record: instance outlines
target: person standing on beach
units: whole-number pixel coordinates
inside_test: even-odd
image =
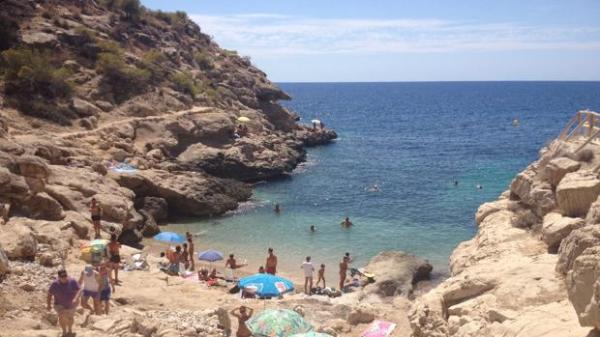
[[[345,281],[347,276],[348,264],[348,257],[344,256],[342,260],[339,265],[339,272],[340,276],[339,289],[343,292]]]
[[[100,283],[100,313],[107,315],[109,314],[110,300],[111,294],[115,292],[115,283],[107,263],[100,265],[99,273],[101,282]]]
[[[75,279],[68,277],[66,270],[60,270],[58,273],[58,277],[50,286],[47,295],[47,309],[51,311],[53,302],[54,308],[58,316],[58,321],[62,330],[62,336],[64,337],[72,335],[72,329],[74,322],[74,316],[80,294],[80,287],[78,283]]]
[[[184,270],[187,270],[189,267],[189,254],[187,241],[182,244],[181,261],[184,265]]]
[[[81,273],[78,283],[80,287],[83,286],[83,292],[81,302],[81,306],[86,309],[90,310],[92,314],[100,315],[100,306],[99,293],[101,280],[99,274],[92,265],[86,265],[84,269]],[[92,303],[93,307],[89,306],[88,300],[92,297]]]
[[[195,270],[195,262],[194,257],[195,259],[194,253],[195,249],[191,233],[190,232],[186,232],[186,236],[188,245],[188,252],[189,256],[190,270],[193,271]]]
[[[322,279],[323,282],[323,288],[326,288],[326,283],[324,274],[325,272],[325,264],[321,264],[318,273],[318,279],[315,285],[318,286],[320,283]]]
[[[120,252],[121,244],[117,240],[117,234],[111,234],[111,238],[109,243],[107,247],[109,255],[109,260],[111,265],[111,269],[114,270],[114,280],[116,284],[119,284],[120,282],[118,278],[118,271],[120,267],[121,258],[120,257]]]
[[[304,271],[305,281],[304,287],[306,295],[311,295],[311,292],[313,284],[313,279],[314,267],[311,261],[311,257],[307,256],[301,267]]]
[[[92,198],[91,201],[90,210],[91,218],[93,225],[95,233],[95,238],[97,239],[101,237],[100,231],[101,227],[101,221],[102,211],[100,206],[97,202],[95,198]]]
[[[270,274],[275,275],[276,273],[277,265],[277,261],[278,263],[277,257],[273,252],[273,248],[269,248],[268,251],[268,256],[266,262],[266,272]]]
[[[253,312],[253,308],[248,308],[244,306],[240,306],[239,308],[233,310],[229,313],[238,319],[238,329],[235,337],[248,337],[252,336],[252,332],[247,327],[245,322],[252,316]]]

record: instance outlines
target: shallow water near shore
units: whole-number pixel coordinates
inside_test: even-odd
[[[213,248],[247,259],[252,268],[264,264],[267,247],[274,247],[282,269],[289,274],[299,273],[304,256],[311,255],[315,264],[326,263],[330,279],[337,273],[337,264],[345,251],[354,255],[354,266],[361,266],[383,249],[402,250],[429,259],[438,273],[447,273],[448,257],[457,244],[472,237],[475,233],[474,214],[480,204],[497,198],[507,187],[513,176],[537,158],[538,150],[557,135],[576,111],[585,108],[600,110],[600,82],[446,82],[442,83],[330,83],[280,84],[294,99],[284,104],[299,114],[305,123],[316,117],[338,131],[339,139],[331,145],[309,149],[307,161],[288,178],[256,185],[252,200],[225,216],[208,219],[189,219],[169,226],[170,230],[195,232],[198,249]],[[349,229],[340,228],[339,222],[347,215],[355,225]],[[274,203],[281,204],[282,212],[276,215],[272,210]],[[514,118],[520,121],[519,127],[511,125]],[[310,224],[317,227],[315,234],[309,231]]]

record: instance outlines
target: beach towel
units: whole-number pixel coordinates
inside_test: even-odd
[[[395,328],[396,324],[391,322],[380,320],[376,320],[370,325],[368,329],[363,332],[362,337],[388,337]]]

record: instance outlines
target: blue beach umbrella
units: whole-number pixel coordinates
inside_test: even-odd
[[[294,285],[290,280],[274,275],[264,273],[260,273],[240,279],[239,284],[240,288],[252,287],[256,288],[256,294],[261,297],[273,297],[278,296],[290,291],[294,290]]]
[[[186,241],[184,237],[181,235],[177,233],[173,232],[161,232],[153,237],[153,239],[164,242],[171,243],[182,243]]]
[[[202,261],[207,261],[212,263],[213,262],[223,260],[223,255],[221,252],[214,250],[211,249],[198,253],[198,259]]]

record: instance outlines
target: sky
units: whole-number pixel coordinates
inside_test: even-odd
[[[362,0],[234,0],[203,1],[199,0],[141,0],[145,7],[167,11],[185,10],[195,22],[223,48],[236,50],[242,55],[247,56],[275,82],[343,82],[519,80],[600,80],[600,0]]]

